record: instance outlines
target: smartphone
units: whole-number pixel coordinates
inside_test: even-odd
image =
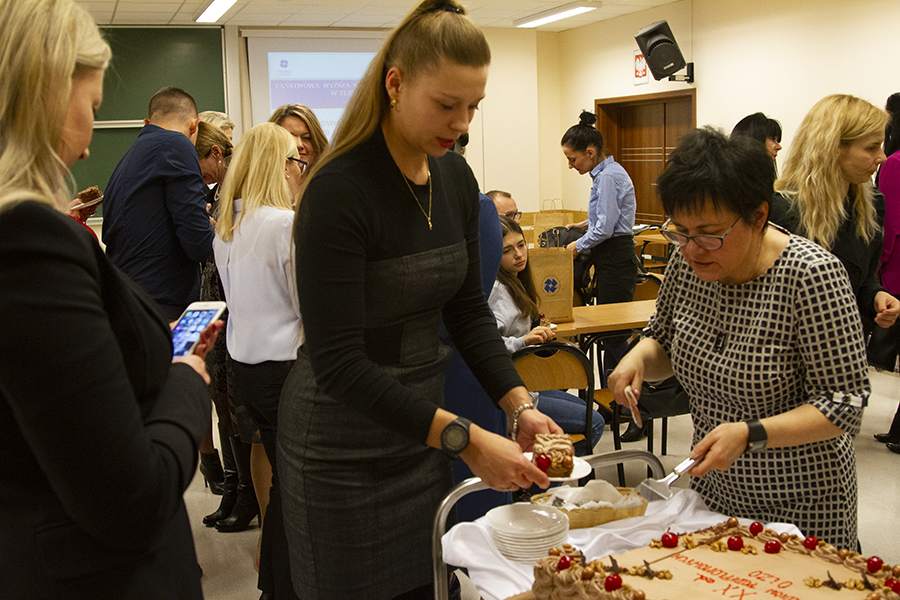
[[[173,357],[177,358],[191,354],[199,341],[200,335],[205,328],[220,317],[226,308],[226,303],[219,301],[212,301],[208,302],[195,302],[190,304],[179,318],[172,331],[173,341]]]

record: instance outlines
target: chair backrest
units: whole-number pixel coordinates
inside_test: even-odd
[[[547,342],[547,343],[528,346],[514,353],[512,357],[517,370],[527,390],[535,392],[557,389],[576,389],[589,391],[589,398],[593,395],[594,381],[591,363],[585,354],[574,345],[563,342]]]
[[[650,273],[640,273],[637,278],[633,300],[645,300],[656,299],[662,282],[660,278]]]

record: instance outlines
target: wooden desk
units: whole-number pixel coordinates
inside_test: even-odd
[[[557,336],[568,338],[583,335],[610,332],[628,331],[644,327],[655,310],[655,299],[629,302],[576,307],[573,310],[574,321],[567,323],[558,323],[555,331]]]
[[[635,236],[634,237],[636,243],[640,242],[646,245],[650,243],[670,244],[671,242],[656,230],[650,229],[652,230],[647,230]]]

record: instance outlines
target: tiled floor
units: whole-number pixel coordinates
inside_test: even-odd
[[[881,556],[887,563],[900,564],[900,455],[894,454],[872,438],[874,433],[886,431],[900,400],[900,376],[871,371],[873,394],[863,420],[862,431],[856,440],[860,494],[859,499],[860,538],[864,554]],[[202,477],[198,475],[184,495],[193,525],[198,558],[204,572],[203,587],[207,600],[249,600],[258,598],[254,560],[259,531],[258,527],[239,533],[220,533],[201,524],[201,517],[217,508],[219,499],[204,488]],[[691,423],[688,415],[670,419],[669,430],[669,455],[660,459],[669,470],[688,455],[691,437]],[[634,486],[646,476],[646,469],[634,463],[626,471],[627,483]],[[612,451],[612,436],[606,433],[595,449],[595,453]],[[615,469],[611,467],[598,472],[599,477],[615,482]],[[646,440],[624,445],[635,448],[646,448]],[[655,447],[659,448],[659,433],[657,428]]]

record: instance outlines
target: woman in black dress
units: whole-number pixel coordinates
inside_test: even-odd
[[[781,175],[774,184],[776,193],[772,201],[771,221],[818,244],[839,258],[847,272],[865,332],[869,333],[874,325],[890,327],[900,313],[900,302],[882,287],[877,276],[883,246],[884,197],[872,185],[871,178],[885,159],[882,146],[888,113],[864,100],[849,95],[835,94],[818,101],[804,118],[794,138]]]
[[[547,477],[523,456],[537,432],[562,432],[553,422],[533,409],[484,301],[479,263],[477,182],[462,156],[447,152],[469,124],[484,94],[490,53],[483,35],[454,1],[425,0],[391,34],[357,88],[328,151],[311,174],[299,206],[295,229],[298,293],[306,338],[284,388],[279,415],[278,458],[295,590],[301,598],[362,598],[427,597],[432,580],[430,542],[432,522],[439,502],[451,485],[449,456],[458,455],[495,490],[550,484]],[[438,338],[439,316],[485,390],[516,423],[519,445],[461,420],[442,408],[444,369],[450,352]]]

